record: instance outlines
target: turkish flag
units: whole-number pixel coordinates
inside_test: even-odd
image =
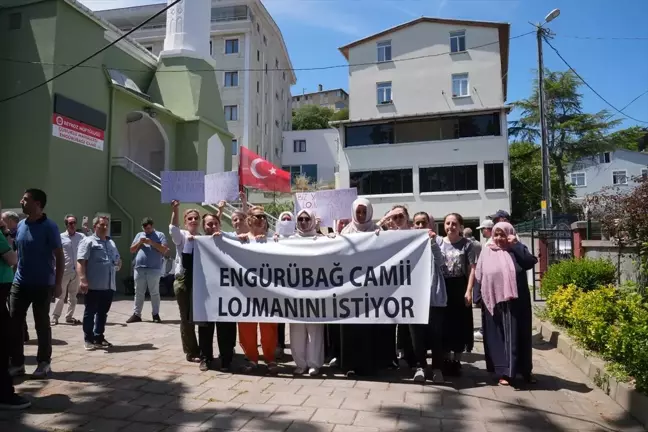
[[[279,169],[274,165],[248,149],[242,146],[240,150],[239,175],[240,179],[240,185],[267,191],[291,193],[291,176],[289,172]]]

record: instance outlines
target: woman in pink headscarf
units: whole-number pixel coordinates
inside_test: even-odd
[[[485,246],[477,263],[475,276],[476,282],[473,292],[474,302],[481,305],[483,310],[484,346],[488,371],[495,374],[499,385],[508,386],[517,374],[521,374],[527,382],[535,382],[532,372],[532,336],[531,303],[526,272],[534,267],[538,259],[530,254],[527,248],[518,242],[515,230],[509,222],[500,222],[493,227],[492,241]]]

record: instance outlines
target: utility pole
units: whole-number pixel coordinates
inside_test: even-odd
[[[542,174],[542,200],[541,204],[542,228],[549,228],[553,226],[553,217],[549,155],[548,142],[548,134],[546,116],[546,104],[544,88],[544,72],[543,49],[543,38],[550,32],[542,27],[543,25],[555,19],[560,13],[560,9],[553,9],[545,18],[545,22],[536,26],[537,30],[538,60],[538,88],[539,98],[538,105],[540,116],[541,142]]]

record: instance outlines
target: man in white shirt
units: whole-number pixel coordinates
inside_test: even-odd
[[[77,275],[76,268],[78,247],[80,243],[86,236],[77,231],[77,219],[73,214],[67,214],[64,221],[67,230],[60,234],[65,264],[65,269],[62,284],[62,295],[58,297],[52,314],[51,325],[57,325],[59,321],[67,295],[68,301],[68,306],[65,318],[65,322],[69,324],[76,325],[82,323],[73,316],[77,303],[77,296],[79,288],[79,279]],[[87,230],[86,225],[82,229]]]

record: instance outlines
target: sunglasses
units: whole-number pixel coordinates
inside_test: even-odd
[[[264,214],[256,214],[258,215],[253,215],[251,216],[257,219],[261,219],[265,220],[266,219],[266,215]]]
[[[401,213],[397,214],[392,217],[394,220],[400,220],[404,219],[405,216]]]
[[[199,217],[195,216],[188,216],[186,219],[189,221],[198,221],[199,219]]]
[[[302,217],[298,218],[298,221],[301,222],[309,222],[312,220],[309,218],[305,217]]]

